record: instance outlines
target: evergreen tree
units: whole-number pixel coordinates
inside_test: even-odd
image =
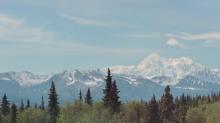
[[[35,103],[34,108],[37,109],[38,107],[37,103]]]
[[[110,92],[110,100],[111,110],[114,112],[119,112],[120,111],[120,107],[121,103],[119,100],[119,94],[118,96],[119,93],[116,83],[115,79],[114,82],[113,81],[112,86]]]
[[[149,114],[147,115],[149,115],[148,118],[149,116],[148,123],[161,123],[160,117],[159,108],[158,104],[155,98],[155,97],[154,95],[148,105],[148,110]]]
[[[185,118],[188,108],[187,103],[187,99],[183,93],[180,98],[180,105],[179,109],[181,109],[179,111],[180,115],[180,119],[179,123],[185,123]]]
[[[1,110],[2,115],[5,116],[9,114],[10,112],[10,105],[6,95],[5,93],[2,99]]]
[[[24,105],[23,100],[21,100],[20,111],[20,112],[24,111]]]
[[[17,107],[14,103],[11,108],[11,123],[16,123],[17,119]]]
[[[176,103],[175,111],[176,119],[178,123],[185,123],[185,118],[186,114],[188,107],[187,109],[188,105],[187,107],[188,103],[187,105],[187,97],[183,94],[182,94],[179,99],[178,103]]]
[[[30,108],[30,101],[31,100],[27,99],[26,109]]]
[[[92,105],[92,100],[90,88],[88,88],[87,93],[85,99],[85,103],[89,105]]]
[[[163,96],[161,98],[161,104],[160,106],[162,118],[165,119],[169,120],[172,119],[173,112],[175,108],[175,106],[173,102],[173,97],[170,93],[170,87],[168,86],[166,86],[164,92]]]
[[[57,120],[59,113],[59,109],[58,94],[57,96],[55,85],[53,81],[52,80],[49,96],[48,109],[50,116],[50,123],[56,123],[57,121]]]
[[[45,109],[44,102],[44,97],[42,95],[41,102],[40,109],[43,110]]]
[[[80,88],[79,97],[79,101],[82,102],[83,102],[83,99],[81,90]]]
[[[107,76],[105,80],[106,81],[106,85],[104,90],[103,91],[104,95],[103,100],[104,106],[109,107],[110,107],[110,92],[112,85],[112,78],[111,73],[109,67],[108,69]]]

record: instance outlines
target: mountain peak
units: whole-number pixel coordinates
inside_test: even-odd
[[[160,59],[161,58],[160,54],[156,53],[153,53],[149,55],[144,59]]]

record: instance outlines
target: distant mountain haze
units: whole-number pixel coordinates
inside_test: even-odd
[[[163,92],[163,87],[167,85],[171,85],[171,90],[175,96],[183,93],[192,94],[208,94],[220,90],[220,70],[208,68],[200,63],[197,63],[191,59],[186,57],[174,58],[165,58],[160,56],[159,54],[153,53],[147,57],[137,65],[123,66],[124,65],[113,66],[109,67],[111,70],[113,77],[117,82],[120,92],[120,96],[123,101],[130,100],[147,100],[151,98],[154,93],[158,98]],[[52,80],[55,82],[59,97],[61,103],[70,102],[77,98],[80,88],[82,91],[84,97],[88,87],[90,87],[92,95],[95,100],[101,100],[102,96],[102,90],[105,84],[105,77],[107,73],[107,68],[100,68],[88,70],[68,70],[58,73],[51,74],[47,75],[35,75],[32,73],[27,71],[17,72],[12,72],[0,73],[0,94],[8,93],[9,100],[19,103],[22,98],[24,100],[29,98],[34,103],[38,103],[42,96],[47,97],[48,91]]]

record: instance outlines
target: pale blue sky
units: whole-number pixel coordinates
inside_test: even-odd
[[[166,57],[179,57],[184,56],[192,58],[196,61],[206,65],[212,68],[220,68],[220,13],[220,1],[216,0],[209,1],[193,0],[171,0],[167,1],[163,0],[34,0],[0,0],[0,7],[0,72],[11,71],[16,71],[27,70],[36,73],[45,73],[56,72],[68,69],[87,69],[115,65],[122,65],[137,64],[145,57],[151,53],[156,52]]]

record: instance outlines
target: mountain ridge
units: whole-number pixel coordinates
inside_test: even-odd
[[[186,57],[174,58],[165,58],[156,53],[153,53],[148,56],[138,64],[137,65],[123,66],[125,65],[111,66],[109,67],[111,70],[113,74],[125,76],[129,77],[134,76],[139,76],[143,78],[148,79],[155,80],[155,78],[164,77],[165,77],[169,78],[169,82],[158,82],[159,80],[157,79],[156,83],[160,83],[162,85],[174,85],[178,84],[179,81],[185,77],[192,74],[194,76],[196,76],[201,79],[207,79],[208,75],[210,79],[209,81],[215,80],[213,81],[219,83],[220,83],[220,74],[219,70],[215,69],[210,69],[200,64],[195,62],[191,59]],[[11,80],[16,81],[22,86],[30,86],[38,84],[40,84],[47,81],[54,76],[58,75],[63,78],[64,78],[68,85],[73,84],[81,79],[86,81],[87,80],[91,81],[90,84],[96,84],[91,82],[100,81],[104,79],[107,68],[106,66],[105,68],[101,68],[88,70],[77,70],[79,69],[71,70],[65,70],[65,71],[53,74],[45,75],[36,75],[32,73],[27,71],[15,72],[10,72],[0,73],[0,80]]]
[[[107,72],[107,68],[110,68],[114,79],[116,80],[120,91],[120,96],[122,100],[128,100],[149,99],[154,94],[159,98],[163,92],[163,86],[170,85],[175,97],[183,93],[192,95],[199,94],[208,94],[212,92],[220,91],[220,71],[216,69],[212,69],[205,67],[205,66],[193,61],[192,59],[184,57],[178,58],[166,58],[162,57],[157,54],[152,54],[147,57],[137,65],[123,66],[123,65],[107,67],[103,68],[87,70],[67,70],[57,73],[46,75],[36,75],[32,73],[27,71],[17,72],[12,72],[0,73],[0,94],[5,93],[9,94],[13,100],[20,102],[20,98],[29,98],[34,101],[38,101],[38,98],[42,96],[47,96],[51,81],[54,81],[56,85],[58,93],[60,96],[62,103],[70,101],[77,98],[79,90],[86,91],[89,86],[93,94],[94,100],[100,100],[102,97],[102,91],[105,85],[105,80]]]

